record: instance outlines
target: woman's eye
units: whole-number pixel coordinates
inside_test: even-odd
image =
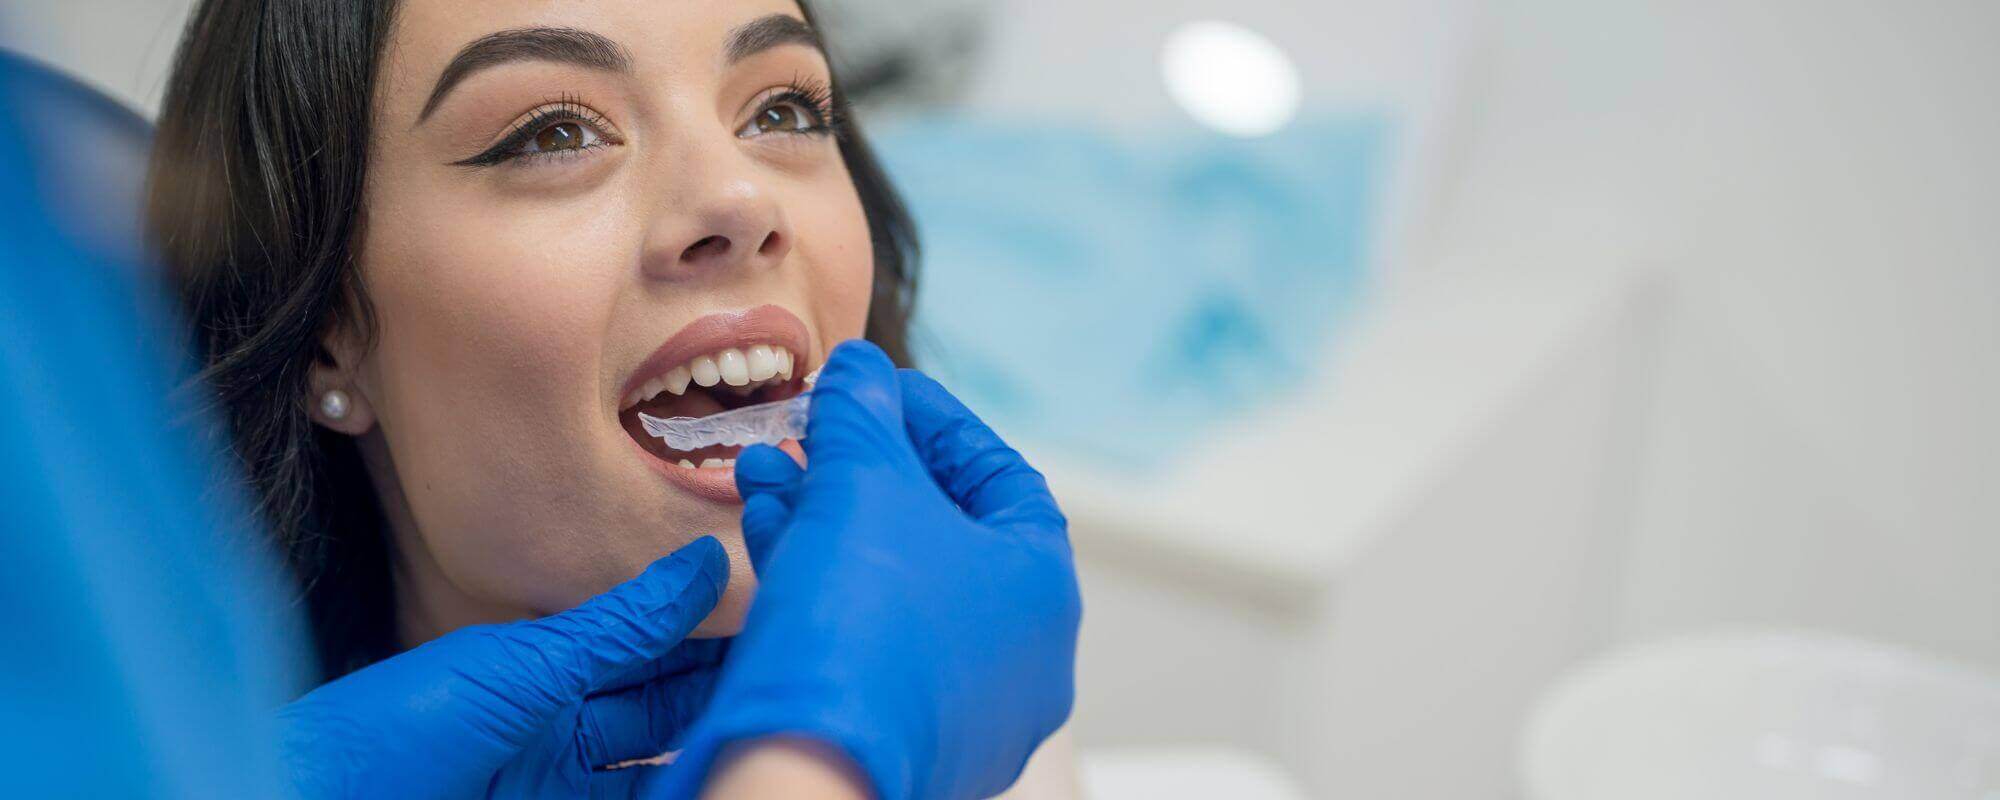
[[[786,100],[773,104],[759,111],[737,134],[745,138],[771,133],[797,133],[817,130],[823,126],[819,113],[795,101]]]
[[[453,164],[468,167],[491,167],[512,162],[531,163],[554,157],[582,157],[585,152],[624,143],[609,122],[580,104],[565,101],[561,106],[540,110],[482,153]]]
[[[582,123],[574,121],[565,121],[548,125],[536,133],[519,151],[524,154],[556,153],[583,150],[600,144],[602,139],[593,129]]]

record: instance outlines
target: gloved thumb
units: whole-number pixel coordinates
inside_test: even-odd
[[[911,442],[937,484],[968,514],[991,526],[1025,522],[1028,529],[1061,531],[1067,526],[1043,476],[964,405],[928,375],[906,369],[899,372],[905,417]]]
[[[832,352],[813,388],[807,438],[802,443],[812,468],[856,461],[868,461],[909,451],[902,410],[902,394],[894,364],[879,347],[864,340],[849,340],[838,345]]]
[[[669,654],[714,609],[728,581],[729,567],[724,549],[716,538],[706,535],[653,563],[642,574],[570,610],[538,620],[506,626],[516,641],[536,648],[543,654],[543,662],[560,666],[556,679],[564,685],[549,688],[565,696],[579,697],[603,689],[613,681]]]

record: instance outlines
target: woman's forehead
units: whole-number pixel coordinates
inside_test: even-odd
[[[482,0],[476,13],[468,13],[462,0],[400,0],[395,24],[386,43],[382,68],[386,91],[426,92],[465,49],[497,33],[536,29],[574,30],[599,37],[625,53],[638,74],[722,61],[733,32],[745,24],[775,14],[804,18],[798,2],[788,0]]]

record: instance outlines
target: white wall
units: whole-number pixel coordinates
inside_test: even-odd
[[[1656,264],[1671,274],[1674,299],[1639,485],[1622,630],[1634,638],[1729,622],[1813,625],[1845,630],[2000,667],[2000,394],[2000,109],[1991,82],[2000,72],[2000,6],[1983,0],[1886,4],[1864,0],[1764,0],[1755,3],[1666,0],[1512,0],[1498,4],[1462,163],[1439,230],[1440,263],[1560,260],[1583,243]]]

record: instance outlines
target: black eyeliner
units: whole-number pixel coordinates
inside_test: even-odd
[[[506,137],[482,153],[457,162],[453,162],[452,166],[479,167],[493,166],[513,159],[520,155],[517,151],[530,139],[539,134],[540,129],[527,125],[518,127]],[[528,121],[535,124],[543,121],[538,113],[536,117]]]
[[[520,148],[538,135],[549,125],[567,122],[576,122],[598,129],[599,136],[617,143],[617,137],[611,133],[608,122],[576,101],[573,96],[566,94],[552,101],[553,105],[536,110],[529,118],[516,125],[509,134],[483,152],[449,165],[477,168],[495,166],[525,156],[541,154],[519,153]]]

